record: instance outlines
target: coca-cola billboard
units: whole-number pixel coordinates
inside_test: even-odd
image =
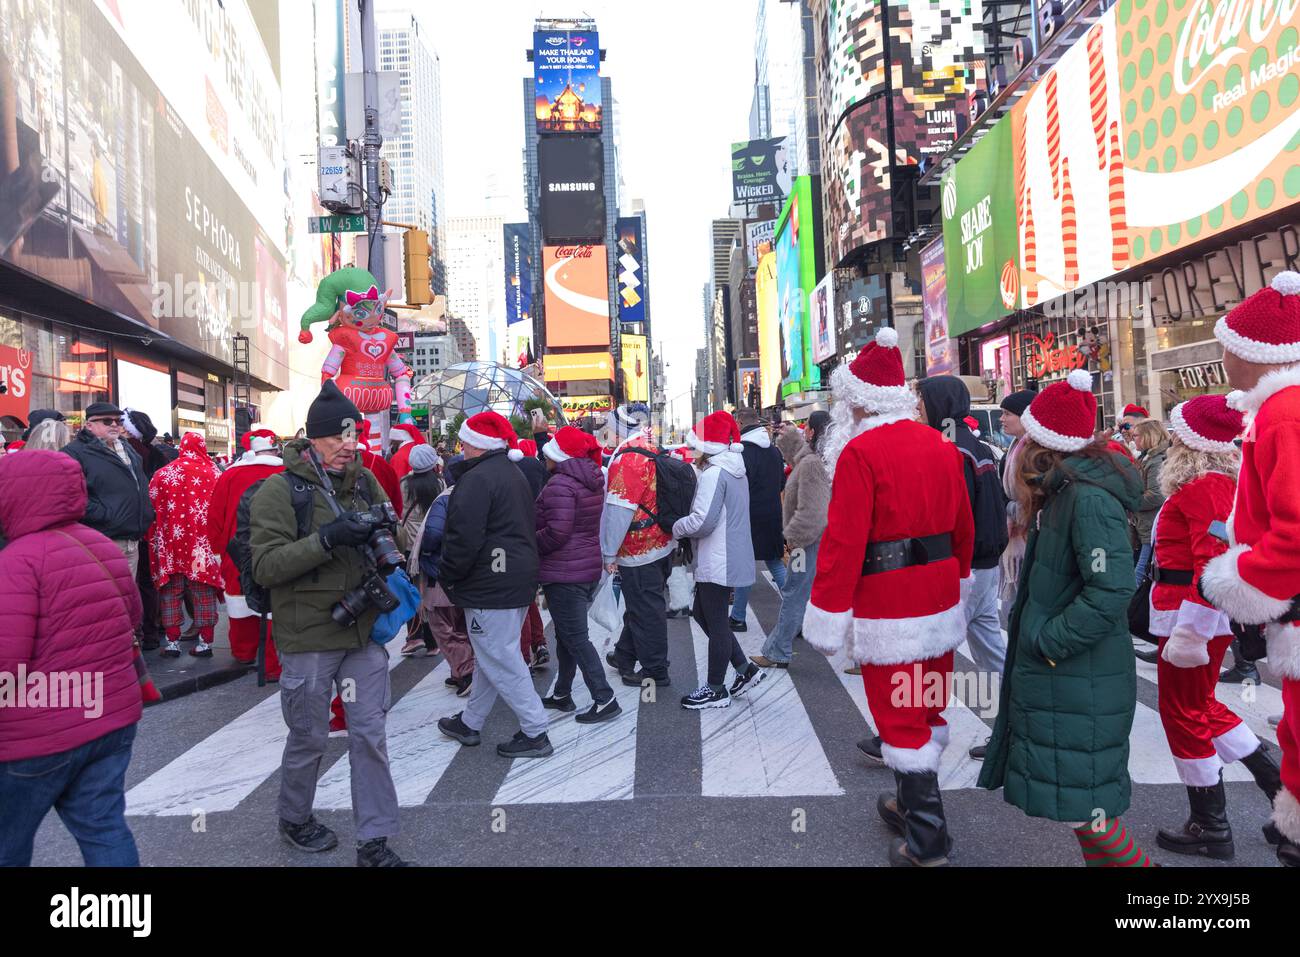
[[[603,245],[543,246],[546,340],[549,347],[587,346],[600,347],[609,345],[609,277],[606,250]]]

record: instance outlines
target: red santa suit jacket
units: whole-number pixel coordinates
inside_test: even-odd
[[[1178,630],[1188,630],[1202,641],[1230,633],[1228,616],[1203,600],[1194,582],[1208,562],[1225,551],[1228,545],[1209,533],[1210,523],[1227,520],[1231,512],[1236,488],[1235,480],[1222,473],[1209,473],[1185,484],[1166,500],[1159,513],[1153,531],[1156,564],[1162,569],[1193,571],[1193,583],[1186,586],[1159,582],[1153,584],[1150,593],[1150,632],[1158,636],[1169,636]]]
[[[373,473],[390,500],[399,516],[404,513],[400,483],[391,465],[379,455],[368,451],[361,451],[362,465]]]
[[[149,536],[152,579],[159,589],[174,575],[182,575],[193,581],[222,588],[220,562],[210,547],[208,537],[208,509],[220,473],[208,456],[203,436],[192,432],[181,438],[179,458],[154,472],[148,491],[157,516]]]
[[[1234,509],[1228,524],[1231,548],[1208,564],[1200,577],[1205,595],[1234,620],[1248,624],[1266,623],[1269,668],[1292,680],[1300,680],[1300,626],[1275,622],[1289,610],[1293,598],[1300,593],[1300,494],[1296,493],[1300,470],[1300,364],[1265,375],[1240,403],[1248,415]]]
[[[244,599],[236,568],[225,549],[235,535],[238,505],[244,493],[256,483],[285,469],[281,457],[268,453],[254,454],[250,452],[237,459],[218,479],[208,511],[208,540],[211,550],[220,560],[228,613],[231,618],[242,618],[255,616]]]
[[[895,664],[931,659],[957,647],[966,636],[966,617],[961,601],[961,582],[970,576],[974,529],[961,452],[938,431],[900,414],[868,418],[867,430],[846,444],[836,463],[826,530],[821,541],[814,584],[802,631],[808,641],[827,655],[845,647],[856,661],[877,664]],[[953,556],[945,560],[864,576],[862,572],[867,544],[950,533]]]

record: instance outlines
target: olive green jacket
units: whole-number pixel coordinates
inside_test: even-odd
[[[366,573],[360,550],[342,545],[332,551],[325,549],[317,532],[336,517],[321,491],[316,491],[309,535],[297,539],[297,520],[292,504],[289,483],[277,476],[270,476],[255,493],[250,509],[250,535],[254,579],[270,590],[275,640],[278,651],[292,653],[347,650],[363,648],[380,613],[371,605],[350,628],[341,627],[331,618],[331,609],[345,593],[360,585]],[[368,481],[372,505],[389,500],[373,475],[355,458],[342,476],[330,475],[339,505],[344,511],[364,509],[365,504],[355,490],[357,481]],[[293,481],[304,479],[319,487],[319,478],[305,454],[310,441],[303,439],[286,443],[283,456],[286,476]]]

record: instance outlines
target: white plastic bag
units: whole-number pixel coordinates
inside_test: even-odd
[[[589,611],[589,617],[602,628],[611,633],[618,633],[622,627],[623,619],[619,598],[615,595],[613,587],[613,576],[606,574],[600,584]]]
[[[670,611],[678,611],[690,608],[692,601],[693,577],[685,566],[678,566],[673,568],[667,581]]]

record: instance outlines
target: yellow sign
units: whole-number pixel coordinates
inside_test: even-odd
[[[584,417],[607,413],[613,409],[612,397],[608,395],[587,395],[583,396],[557,396],[566,418],[571,419],[580,419]]]
[[[620,364],[625,376],[625,397],[628,402],[648,402],[650,397],[650,385],[647,338],[642,335],[623,334],[620,339],[622,352]]]
[[[756,292],[758,317],[759,365],[761,403],[764,408],[777,405],[781,379],[781,348],[777,296],[776,254],[768,251],[759,261],[756,276]]]
[[[614,380],[613,359],[609,353],[585,352],[564,354],[546,354],[543,359],[544,377],[546,382],[576,381],[583,380],[610,381]]]

